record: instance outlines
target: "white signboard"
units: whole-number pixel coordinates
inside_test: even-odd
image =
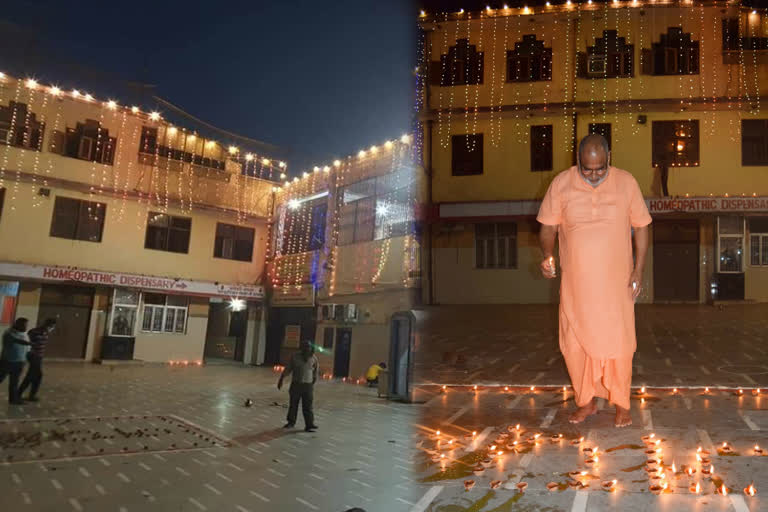
[[[61,282],[132,288],[170,293],[195,295],[220,296],[230,298],[261,299],[264,295],[262,286],[243,284],[218,283],[132,274],[88,270],[71,267],[19,264],[15,263],[0,263],[0,275],[8,277],[32,279],[51,282]]]

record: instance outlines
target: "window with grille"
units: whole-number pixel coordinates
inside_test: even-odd
[[[697,119],[688,121],[652,121],[652,162],[654,167],[686,167],[699,165],[699,123]]]
[[[181,296],[156,294],[154,293],[143,293],[143,308],[142,331],[147,332],[181,334],[185,333],[188,313],[188,298]]]
[[[475,266],[479,269],[501,268],[512,269],[517,268],[517,225],[513,223],[483,223],[475,225]]]
[[[750,266],[768,266],[768,217],[753,217],[748,219],[748,224],[750,235]]]
[[[214,248],[214,257],[247,262],[252,261],[255,232],[254,228],[233,225],[222,223],[217,223],[216,234]]]

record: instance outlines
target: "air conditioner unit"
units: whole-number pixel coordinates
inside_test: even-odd
[[[349,304],[344,306],[344,320],[348,322],[356,322],[358,319],[358,310],[355,304]]]

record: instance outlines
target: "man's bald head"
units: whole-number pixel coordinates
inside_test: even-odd
[[[609,146],[607,140],[602,135],[595,133],[586,136],[580,141],[579,148],[579,158],[582,160],[589,155],[592,154],[597,157],[605,155],[606,159],[610,152]]]
[[[610,163],[610,152],[607,141],[601,134],[590,134],[582,139],[579,144],[578,165],[579,170],[582,175],[588,182],[594,186],[599,185],[607,175],[608,170]]]

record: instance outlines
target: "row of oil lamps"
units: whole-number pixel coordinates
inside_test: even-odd
[[[650,390],[665,391],[671,391],[671,394],[681,394],[686,390],[691,391],[700,390],[702,394],[709,394],[715,391],[729,392],[742,397],[746,392],[751,392],[753,396],[761,395],[762,391],[761,388],[725,387],[717,387],[711,388],[706,386],[702,387],[687,387],[683,389],[676,387],[658,387],[648,388],[644,385],[639,388],[635,388],[634,394],[640,396],[648,394]],[[502,388],[504,392],[511,392],[526,390],[531,393],[538,391],[561,391],[567,394],[569,386],[539,386],[541,387],[533,386],[528,387],[524,386],[504,386],[454,385],[440,385],[440,393],[446,393],[453,389],[461,390],[465,389],[473,392],[477,392],[483,389]]]
[[[709,453],[700,446],[695,453],[697,467],[684,465],[678,470],[674,462],[669,466],[664,466],[662,440],[652,433],[641,438],[645,446],[646,461],[645,470],[648,474],[650,491],[655,494],[671,493],[667,474],[676,479],[686,476],[689,478],[689,491],[699,495],[702,491],[701,483],[693,481],[693,476],[698,470],[705,479],[713,480],[715,472]],[[472,469],[475,476],[481,476],[497,462],[501,462],[505,453],[500,447],[505,446],[508,452],[517,453],[532,445],[536,446],[545,441],[540,433],[528,433],[524,438],[520,438],[525,430],[519,424],[507,427],[507,432],[501,432],[492,444],[486,447],[486,456]],[[445,451],[452,451],[462,446],[437,429],[432,438],[436,441],[435,450],[429,451],[432,462],[440,462],[444,471],[447,460]],[[585,466],[596,469],[600,460],[598,447],[583,446],[584,436],[570,441],[571,445],[581,447]],[[569,471],[568,487],[576,489],[589,488],[588,480],[596,477],[583,470]],[[529,485],[524,481],[504,483],[500,480],[490,481],[490,489],[504,488],[524,492]],[[601,481],[601,488],[608,493],[618,490],[617,479]],[[717,453],[721,455],[733,454],[733,449],[728,442],[723,442]],[[560,444],[564,439],[563,434],[552,434],[549,439],[551,444]],[[725,496],[732,491],[723,484],[715,488],[715,493]],[[753,482],[742,491],[747,495],[755,496],[757,492]],[[473,431],[464,435],[465,441],[474,442],[478,432]],[[465,480],[464,485],[466,491],[470,491],[477,483],[473,480]],[[551,493],[561,486],[556,482],[549,482],[546,486]],[[754,454],[761,457],[765,451],[755,444]],[[512,434],[516,436],[516,440],[511,439]]]

